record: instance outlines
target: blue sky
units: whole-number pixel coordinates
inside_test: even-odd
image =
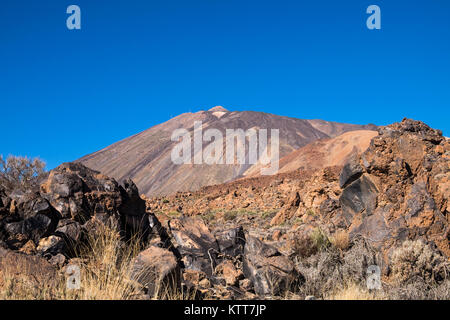
[[[421,120],[450,136],[450,1],[446,0],[370,0],[319,0],[311,1],[289,0],[145,0],[109,1],[103,0],[39,1],[3,0],[0,4],[0,153],[43,157],[50,169],[65,161],[71,161],[166,120],[183,112],[196,111],[222,105],[231,110],[254,110],[307,119],[316,118],[341,122],[387,124],[409,117]],[[82,29],[74,31],[66,29],[66,7],[72,4],[80,5],[82,15]],[[381,7],[382,30],[366,29],[366,8],[373,3]]]

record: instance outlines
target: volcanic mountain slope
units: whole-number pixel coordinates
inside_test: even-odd
[[[366,150],[369,146],[371,139],[377,135],[377,131],[369,130],[359,130],[346,132],[334,138],[330,138],[320,139],[309,144],[292,152],[280,159],[279,166],[279,173],[287,173],[298,169],[305,170],[314,170],[334,166],[342,166],[350,157],[360,154]],[[260,175],[261,165],[256,165],[247,171],[245,177],[256,177]]]
[[[219,184],[234,180],[251,172],[256,172],[251,168],[259,165],[244,164],[222,165],[191,164],[175,165],[171,159],[171,153],[174,147],[178,142],[171,141],[171,136],[174,130],[184,128],[193,134],[195,121],[202,121],[203,129],[213,128],[221,131],[224,136],[226,129],[268,129],[268,145],[270,145],[270,129],[279,129],[280,151],[280,157],[284,157],[294,151],[316,140],[332,138],[349,131],[362,130],[375,130],[375,125],[357,125],[336,123],[319,120],[304,120],[251,111],[231,112],[221,107],[215,107],[209,110],[182,114],[164,123],[152,127],[147,130],[116,143],[102,150],[86,156],[77,161],[91,168],[99,171],[118,180],[129,178],[133,179],[141,191],[148,196],[169,194],[179,191],[194,191],[204,186]],[[248,160],[248,146],[245,153]],[[203,149],[208,145],[203,141]]]

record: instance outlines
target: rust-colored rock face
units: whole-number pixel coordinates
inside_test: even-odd
[[[422,122],[406,119],[381,129],[379,135],[373,139],[369,148],[359,157],[353,170],[356,174],[350,175],[342,171],[341,176],[348,176],[340,201],[342,209],[341,218],[348,222],[351,236],[362,235],[381,247],[387,256],[391,247],[407,239],[421,238],[433,243],[446,255],[450,257],[449,236],[449,213],[448,208],[450,168],[450,145],[440,131],[429,128]]]

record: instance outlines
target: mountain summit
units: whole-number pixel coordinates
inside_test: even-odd
[[[217,106],[215,107],[214,107],[208,110],[210,112],[229,112],[228,110],[221,106]]]
[[[245,131],[252,128],[258,131],[262,129],[279,129],[279,153],[280,159],[316,140],[334,138],[346,132],[358,130],[376,130],[375,125],[359,125],[347,124],[318,120],[304,120],[260,112],[248,111],[229,111],[220,105],[207,110],[194,113],[185,113],[114,144],[104,149],[81,158],[78,161],[93,169],[101,172],[118,180],[129,178],[133,179],[141,191],[148,196],[169,194],[179,191],[194,191],[204,186],[224,183],[250,174],[254,175],[256,165],[246,164],[217,164],[213,165],[201,164],[174,164],[171,159],[171,152],[178,143],[170,140],[175,129],[186,129],[192,134],[194,130],[194,122],[201,121],[203,128],[217,129],[225,136],[226,129],[241,129]],[[211,142],[203,142],[204,149]],[[249,150],[245,150],[246,158]]]

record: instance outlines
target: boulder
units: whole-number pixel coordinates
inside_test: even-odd
[[[292,218],[295,213],[297,210],[301,202],[301,200],[300,196],[298,192],[293,192],[290,196],[287,203],[283,207],[271,221],[270,224],[273,225],[281,224]]]
[[[152,246],[141,252],[134,260],[131,267],[130,275],[131,279],[139,283],[148,290],[148,296],[162,298],[174,293],[181,288],[181,270],[173,253],[166,249],[154,246]]]
[[[359,163],[359,158],[357,157],[352,157],[344,166],[339,177],[339,185],[342,189],[343,188],[361,176],[363,172],[363,169]]]
[[[55,268],[43,258],[39,256],[32,256],[6,249],[0,248],[0,283],[10,276],[17,278],[24,277],[30,282],[30,285],[40,286],[40,287],[56,285],[58,278],[58,274]]]
[[[77,222],[70,219],[63,219],[65,220],[60,220],[58,224],[56,229],[55,234],[65,239],[66,242],[70,245],[75,245],[81,240],[82,236],[82,229],[81,225]]]
[[[201,218],[183,217],[178,219],[170,220],[169,225],[170,231],[174,239],[177,246],[177,250],[181,256],[184,268],[193,270],[202,271],[206,273],[208,277],[212,277],[215,266],[218,264],[220,250],[219,246],[215,238]]]
[[[246,235],[246,243],[244,251],[243,270],[245,277],[251,280],[254,287],[255,293],[261,296],[270,295],[280,295],[296,286],[302,278],[296,270],[293,263],[285,256],[280,253],[276,248],[271,246],[252,236]]]
[[[47,199],[52,206],[58,210],[65,221],[69,219],[82,225],[85,230],[93,230],[92,226],[98,222],[121,230],[126,238],[130,238],[133,234],[140,232],[144,241],[149,234],[149,224],[145,201],[140,198],[138,189],[131,179],[124,180],[120,186],[115,180],[88,168],[79,163],[64,163],[50,172],[48,179],[41,186],[41,195]],[[72,229],[77,235],[79,229],[77,224],[76,231]],[[96,220],[92,224],[89,220]]]
[[[138,189],[134,182],[130,179],[126,179],[121,184],[119,188],[121,196],[121,203],[118,209],[122,220],[122,227],[128,239],[134,234],[138,233],[142,234],[143,238],[147,237],[150,230],[149,218],[146,212],[146,202],[140,197]]]
[[[245,234],[241,225],[240,227],[236,227],[218,231],[215,232],[214,235],[217,240],[219,247],[220,252],[225,255],[235,258],[240,256],[243,254],[245,243]]]
[[[55,230],[60,217],[60,215],[49,203],[46,199],[42,198],[39,194],[33,193],[25,194],[13,200],[14,205],[12,211],[7,218],[5,218],[3,227],[7,234],[7,242],[24,244],[29,240],[33,240],[37,244],[40,238],[48,236]]]
[[[36,249],[41,255],[51,257],[66,251],[66,243],[63,238],[53,235],[45,238],[42,238],[39,242],[39,244]]]
[[[377,204],[377,197],[378,191],[374,184],[368,176],[362,176],[353,182],[344,189],[340,197],[339,201],[345,216],[352,217],[356,214],[364,212],[366,216],[370,216],[373,212]]]
[[[225,281],[227,285],[234,286],[239,286],[239,280],[243,280],[243,274],[241,270],[238,270],[232,262],[228,260],[226,260],[221,263],[215,268],[215,272],[220,275]]]

